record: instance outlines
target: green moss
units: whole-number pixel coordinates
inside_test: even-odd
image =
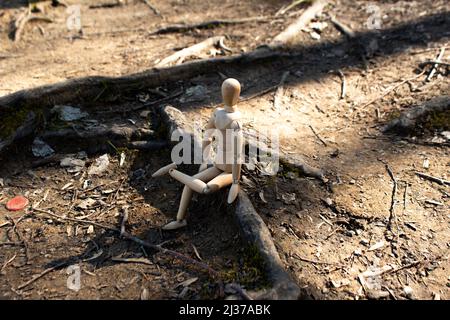
[[[23,107],[19,108],[6,112],[2,115],[0,115],[1,120],[0,125],[0,138],[7,138],[17,130],[24,122],[32,111],[36,115],[36,120],[38,123],[42,123],[44,119],[44,112],[42,108],[35,107],[35,108],[28,106]]]
[[[247,288],[261,288],[266,286],[269,284],[265,272],[265,263],[256,246],[253,245],[243,248],[243,255],[240,262],[234,262],[231,268],[224,270],[221,274],[222,280],[226,283],[235,282],[240,284]]]
[[[423,126],[424,128],[432,131],[437,130],[450,130],[450,111],[446,109],[446,111],[437,112],[433,112],[428,115],[425,119]]]

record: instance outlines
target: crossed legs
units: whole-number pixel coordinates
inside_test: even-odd
[[[176,220],[169,223],[162,228],[165,230],[171,230],[183,227],[187,224],[185,218],[188,206],[192,197],[192,191],[205,194],[214,192],[232,183],[232,174],[224,172],[215,167],[211,167],[193,176],[192,177],[172,168],[168,171],[170,175],[177,180],[185,184],[181,198]]]

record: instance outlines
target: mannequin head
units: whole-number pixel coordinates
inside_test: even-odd
[[[232,78],[228,78],[223,82],[222,87],[222,96],[226,107],[233,107],[238,101],[241,89],[241,88],[240,84],[238,80]]]

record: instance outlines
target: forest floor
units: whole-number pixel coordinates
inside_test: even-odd
[[[419,75],[421,62],[435,59],[442,48],[447,48],[441,61],[448,62],[450,8],[447,1],[382,1],[371,7],[372,2],[337,0],[325,10],[318,22],[327,22],[318,39],[310,30],[300,33],[300,55],[229,68],[158,88],[145,88],[131,96],[119,96],[90,112],[87,120],[103,124],[153,126],[155,121],[142,116],[143,109],[129,111],[149,101],[183,90],[181,95],[166,102],[182,110],[193,122],[204,124],[219,100],[222,76],[238,78],[242,85],[242,96],[250,96],[279,84],[284,73],[289,72],[280,90],[273,90],[239,103],[245,125],[262,131],[277,129],[282,152],[300,156],[310,164],[324,170],[329,181],[325,183],[302,176],[283,167],[276,176],[261,176],[249,171],[243,185],[257,210],[268,226],[285,267],[302,287],[309,287],[320,299],[450,299],[450,188],[419,177],[416,172],[450,180],[449,142],[442,132],[450,130],[449,113],[429,115],[411,134],[404,136],[382,134],[380,128],[403,111],[434,97],[448,95],[450,84],[446,67],[439,67],[431,81],[425,81],[428,72]],[[220,271],[226,281],[239,283],[247,289],[260,289],[267,283],[253,252],[242,241],[224,200],[226,192],[210,197],[196,196],[190,208],[188,228],[173,232],[162,232],[160,226],[175,217],[182,187],[169,178],[150,179],[151,173],[170,162],[169,152],[119,150],[110,152],[108,170],[100,176],[87,175],[88,167],[101,155],[92,144],[74,145],[69,142],[51,145],[59,155],[87,151],[86,166],[74,174],[56,163],[36,165],[28,140],[11,147],[0,159],[0,299],[193,299],[218,297],[217,284],[199,271],[161,253],[149,251],[106,230],[86,224],[58,221],[43,212],[119,226],[124,208],[129,208],[128,231],[152,243],[158,243],[206,263]],[[269,41],[303,12],[306,3],[275,17],[276,12],[291,1],[208,1],[194,0],[152,1],[161,14],[156,14],[142,1],[125,1],[119,6],[90,8],[96,1],[66,0],[65,4],[80,4],[83,35],[67,29],[67,7],[44,4],[41,10],[54,22],[33,21],[26,24],[19,42],[11,40],[11,23],[25,11],[24,1],[4,0],[0,5],[0,96],[33,87],[91,75],[118,76],[146,71],[173,52],[213,36],[224,35],[231,52],[221,49],[208,51],[200,58],[248,52]],[[157,28],[176,23],[193,23],[218,19],[237,19],[257,16],[268,17],[263,20],[184,32],[150,35]],[[334,27],[326,15],[332,15],[358,33],[376,33],[378,41],[365,43],[363,54]],[[37,210],[10,212],[4,206],[9,199],[18,194],[25,195]],[[81,267],[81,288],[77,292],[67,287],[69,264]],[[380,14],[379,30],[369,29],[374,15]],[[46,269],[59,263],[64,266],[43,274]],[[341,72],[345,77],[345,94],[343,98]],[[126,155],[124,165],[119,165],[121,152]],[[36,275],[43,276],[21,288]]]

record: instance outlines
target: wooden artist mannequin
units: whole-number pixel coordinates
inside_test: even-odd
[[[205,136],[203,140],[202,147],[203,155],[206,155],[200,167],[199,172],[195,176],[190,176],[178,171],[175,163],[170,164],[160,169],[153,174],[152,177],[158,177],[168,173],[175,179],[185,184],[180,203],[177,215],[177,219],[163,226],[162,230],[173,230],[186,226],[187,223],[185,218],[188,206],[192,196],[192,191],[203,194],[209,194],[218,190],[231,184],[231,186],[228,196],[228,203],[233,203],[239,193],[239,181],[241,172],[242,140],[241,126],[239,122],[241,116],[236,106],[240,93],[240,83],[235,79],[229,78],[224,81],[222,85],[222,95],[225,107],[216,109],[205,128]],[[219,141],[218,148],[213,166],[208,168],[206,160],[208,160],[213,138],[211,132],[220,137]]]

